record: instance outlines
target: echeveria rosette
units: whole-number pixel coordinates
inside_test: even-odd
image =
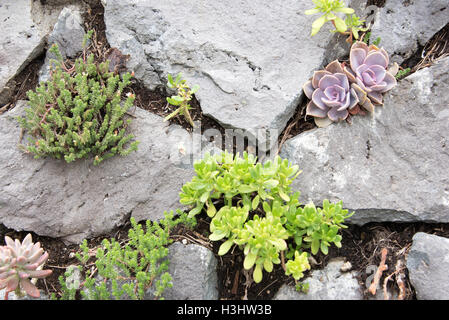
[[[303,87],[306,96],[311,100],[308,104],[306,110],[306,114],[314,117],[316,124],[320,127],[324,127],[333,122],[344,120],[348,117],[349,111],[355,107],[359,101],[357,94],[351,86],[347,76],[344,71],[339,61],[335,60],[328,65],[324,70],[320,70],[315,72],[311,80],[305,83]]]
[[[383,96],[382,94],[392,89],[397,83],[393,74],[388,71],[389,58],[388,54],[385,50],[374,45],[368,46],[366,43],[358,41],[353,44],[350,51],[350,70],[347,66],[344,70],[351,84],[351,86],[356,92],[360,101],[360,105],[370,112],[374,112],[374,107],[371,103],[378,104],[382,104]]]

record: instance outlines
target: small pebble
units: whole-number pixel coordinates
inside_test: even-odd
[[[310,256],[309,258],[308,256],[309,265],[310,263],[311,267],[313,267],[318,265],[318,263],[314,257]]]
[[[346,262],[341,266],[340,271],[343,272],[347,272],[351,270],[352,268],[352,264],[348,261]]]
[[[187,245],[187,243],[188,243],[186,239],[183,239],[182,242],[182,244]]]

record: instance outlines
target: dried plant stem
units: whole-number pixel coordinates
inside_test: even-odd
[[[285,264],[285,262],[284,251],[281,251],[281,261],[283,270],[285,271],[287,270]]]
[[[384,300],[389,300],[390,298],[387,288],[388,281],[390,281],[393,276],[395,276],[396,282],[399,288],[399,294],[397,299],[399,300],[403,300],[405,299],[406,291],[404,279],[405,277],[404,272],[403,274],[404,267],[402,267],[402,260],[398,260],[395,267],[395,271],[386,277],[383,284]]]
[[[396,282],[399,288],[399,293],[398,300],[404,300],[406,296],[405,276],[404,272],[403,271],[404,269],[402,260],[398,260],[396,264],[396,271],[397,273],[396,278]]]
[[[388,269],[388,266],[385,264],[386,258],[388,251],[385,247],[381,251],[381,260],[376,272],[374,276],[374,278],[369,288],[369,292],[373,295],[377,294],[376,293],[376,289],[379,283],[381,277],[384,271]]]

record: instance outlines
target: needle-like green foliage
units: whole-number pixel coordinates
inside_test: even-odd
[[[105,239],[93,255],[85,240],[80,247],[82,252],[75,254],[80,263],[78,267],[84,277],[83,281],[77,281],[75,286],[74,273],[75,269],[67,270],[64,277],[60,275],[59,279],[62,289],[61,300],[74,300],[79,293],[83,299],[90,300],[130,299],[139,300],[149,296],[155,299],[163,299],[164,290],[172,286],[172,276],[167,272],[169,263],[167,257],[169,249],[167,246],[171,243],[170,232],[175,226],[181,223],[192,228],[196,220],[187,218],[187,214],[177,210],[178,217],[174,217],[173,211],[164,213],[165,218],[157,222],[147,220],[144,227],[131,218],[132,227],[128,233],[128,239],[123,242],[113,238],[109,240]],[[53,294],[53,299],[57,298]]]
[[[132,134],[127,134],[126,129],[130,121],[124,118],[127,111],[132,107],[135,98],[133,94],[126,92],[126,87],[130,84],[131,74],[126,72],[122,77],[109,71],[109,61],[97,63],[92,53],[86,58],[86,43],[93,32],[89,32],[83,42],[84,48],[83,57],[78,58],[73,67],[67,68],[55,43],[50,50],[58,59],[50,61],[54,66],[51,71],[51,77],[49,81],[40,83],[36,90],[27,92],[30,107],[26,111],[26,116],[17,118],[20,124],[31,136],[27,146],[21,146],[25,152],[34,154],[35,158],[50,156],[58,159],[63,158],[68,162],[94,155],[94,165],[117,154],[126,155],[137,149],[138,141],[130,142],[134,138]],[[125,93],[127,97],[123,100]]]

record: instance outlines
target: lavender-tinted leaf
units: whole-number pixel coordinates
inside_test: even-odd
[[[333,108],[329,110],[328,115],[329,119],[335,122],[346,119],[348,115],[348,111],[346,109],[341,111],[338,111],[337,108]]]
[[[382,66],[383,68],[387,68],[388,64],[388,62],[384,55],[380,52],[378,51],[374,51],[376,52],[370,52],[366,57],[363,63],[364,64],[368,65],[370,67],[376,65]]]
[[[310,101],[307,106],[306,109],[306,115],[309,115],[314,117],[323,118],[327,117],[327,113],[328,109],[326,110],[319,108],[312,102],[314,101]]]
[[[330,86],[337,85],[340,83],[338,78],[332,75],[325,75],[320,79],[318,87],[322,90],[324,90],[328,87]]]
[[[324,70],[318,70],[320,71],[315,71],[313,76],[312,79],[312,84],[315,89],[319,87],[319,82],[323,76],[324,77],[326,75],[330,75],[331,73],[331,72]]]

